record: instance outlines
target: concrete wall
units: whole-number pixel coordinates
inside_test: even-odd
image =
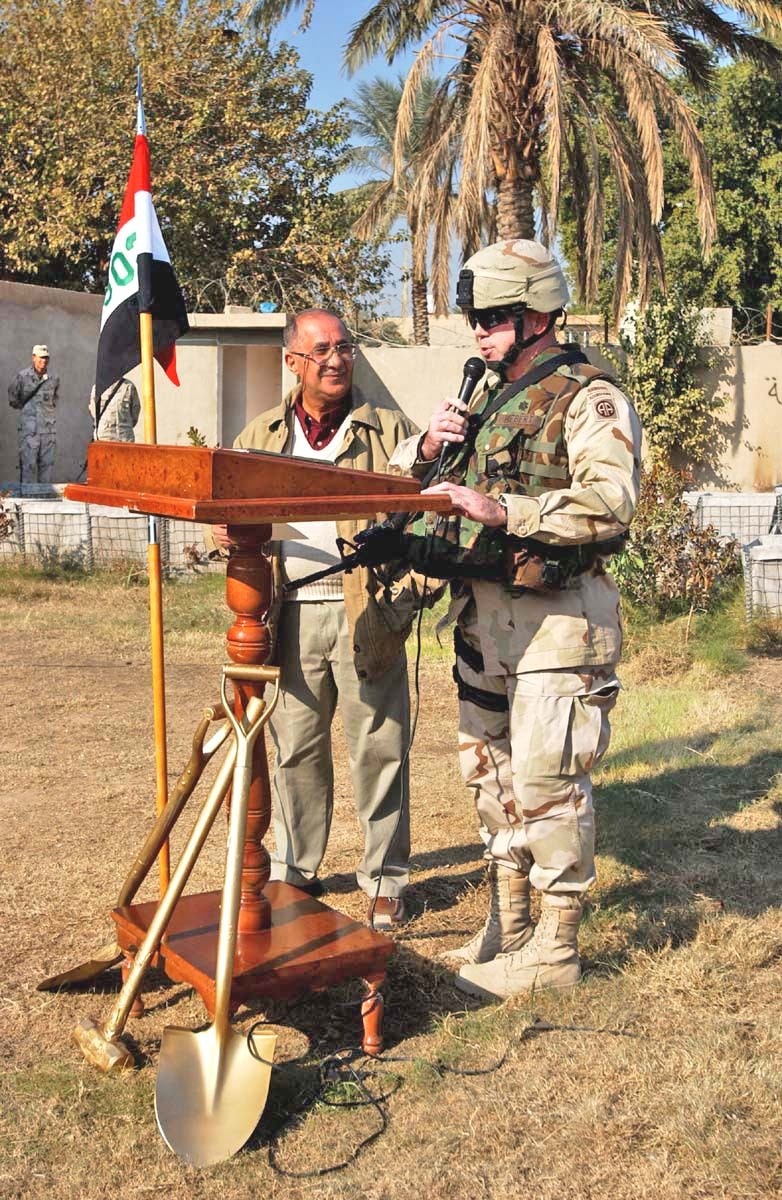
[[[715,362],[703,375],[707,390],[721,396],[724,402],[715,422],[714,455],[712,462],[694,473],[699,486],[734,487],[743,491],[767,491],[782,481],[782,346],[769,342],[755,344],[713,353]]]
[[[186,444],[188,431],[192,426],[203,435],[210,446],[229,446],[251,418],[280,401],[282,374],[282,331],[286,318],[280,314],[197,314],[189,314],[190,331],[177,341],[176,353],[180,388],[174,387],[156,363],[155,369],[156,389],[157,439],[159,443]],[[140,389],[140,367],[130,374]],[[141,420],[136,430],[137,440],[143,441],[143,424]]]
[[[51,354],[50,372],[59,376],[60,382],[55,480],[76,479],[84,459],[86,444],[90,437],[91,423],[87,406],[95,374],[95,355],[102,300],[99,296],[0,281],[0,481],[18,481],[17,416],[7,402],[7,387],[19,369],[30,365],[32,344],[47,343]]]
[[[181,388],[174,388],[156,365],[157,437],[160,443],[185,443],[191,425],[200,430],[209,445],[229,445],[249,420],[275,404],[294,379],[283,367],[281,338],[285,315],[246,313],[192,314],[190,332],[176,344]],[[51,367],[62,378],[55,481],[77,479],[92,429],[86,407],[93,378],[101,297],[25,285],[0,283],[0,482],[17,480],[16,418],[3,393],[14,374],[29,362],[32,343],[45,340],[52,352]],[[696,473],[696,487],[764,492],[782,480],[782,345],[763,343],[720,350],[705,378],[706,386],[725,399],[716,420],[713,460]],[[421,427],[440,398],[458,392],[464,362],[475,352],[459,317],[459,326],[450,332],[458,344],[424,347],[366,347],[356,361],[356,382],[370,395],[397,403]],[[597,365],[606,365],[595,347],[589,347],[589,358]],[[143,423],[139,422],[136,438],[143,439]],[[131,374],[139,387],[139,369]]]
[[[355,378],[358,384],[368,395],[381,397],[386,401],[395,401],[421,429],[428,423],[429,416],[442,397],[456,395],[462,383],[464,362],[476,354],[474,342],[458,347],[368,347],[362,350],[356,362]],[[594,348],[589,348],[589,358],[593,363],[610,371],[611,367]]]
[[[177,389],[155,363],[157,442],[183,445],[192,426],[198,430],[210,445],[230,445],[249,419],[280,401],[282,371],[282,330],[285,319],[283,314],[190,314],[190,332],[177,342],[177,368],[181,386]],[[30,363],[32,344],[46,342],[51,352],[51,371],[60,377],[55,483],[78,479],[93,429],[86,405],[94,379],[102,297],[35,286],[0,282],[0,484],[18,482],[16,414],[7,403],[6,390],[17,371]],[[128,374],[141,393],[140,366]],[[136,428],[137,441],[145,441],[143,414]]]

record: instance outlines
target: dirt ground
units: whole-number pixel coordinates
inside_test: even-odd
[[[27,991],[32,978],[68,966],[112,932],[106,914],[154,816],[154,788],[150,679],[143,646],[114,664],[97,653],[80,661],[81,644],[65,655],[62,635],[38,628],[31,646],[27,628],[4,632],[3,661],[25,665],[30,675],[45,680],[45,703],[33,702],[30,692],[8,678],[3,741],[4,889],[15,934],[3,951],[5,984]],[[456,703],[445,664],[427,663],[421,669],[422,718],[417,728],[411,784],[414,856],[408,900],[415,919],[402,937],[421,952],[435,954],[437,941],[470,932],[481,906],[473,894],[483,875],[473,813],[459,776],[455,753]],[[219,698],[221,639],[216,636],[206,650],[212,661],[190,661],[195,655],[192,645],[167,649],[166,676],[169,777],[171,785],[188,759],[193,733],[206,704]],[[335,726],[335,813],[329,848],[321,873],[331,904],[363,921],[367,905],[353,874],[362,850],[340,720]],[[188,892],[221,887],[224,867],[224,839],[214,830],[196,868]],[[203,796],[214,771],[210,769],[172,839],[173,862],[190,828],[198,798]],[[155,899],[157,882],[155,869],[137,899]],[[466,910],[455,921],[452,904],[463,896]],[[164,1005],[182,988],[166,991],[158,1000]],[[52,999],[41,994],[39,1003],[46,1008]]]
[[[39,1070],[42,1060],[83,1070],[79,1051],[70,1041],[70,1031],[81,1016],[106,1017],[119,984],[116,970],[82,989],[54,994],[34,990],[39,979],[80,963],[114,936],[108,913],[154,817],[154,778],[150,680],[143,594],[111,588],[97,615],[89,598],[43,587],[27,615],[3,625],[2,638],[4,697],[2,743],[0,924],[2,1055],[11,1071]],[[399,952],[386,993],[385,1031],[388,1045],[430,1028],[434,1013],[464,1007],[446,971],[433,964],[422,977],[412,964],[435,962],[438,949],[462,941],[484,918],[483,870],[473,814],[458,773],[455,750],[456,704],[445,660],[422,665],[420,687],[424,714],[417,727],[411,783],[414,855],[408,900],[414,921],[398,936]],[[188,759],[193,733],[207,703],[217,700],[224,642],[220,635],[186,630],[166,638],[166,676],[169,778],[171,785]],[[321,872],[329,904],[363,922],[368,902],[354,880],[361,847],[340,720],[335,727],[335,813],[328,853]],[[296,1056],[310,1043],[326,1052],[360,1040],[359,981],[340,990],[335,1008],[322,996],[297,1006],[299,1029],[282,1029],[278,1054]],[[140,1062],[155,1055],[164,1026],[173,1022],[195,1028],[205,1022],[204,1008],[196,994],[153,970],[145,990],[147,1016],[128,1025],[128,1039]],[[206,891],[222,886],[225,849],[221,816],[197,864],[188,892]],[[171,839],[174,864],[214,771],[212,764]],[[136,900],[156,899],[157,871],[154,867]],[[31,1179],[12,1195],[38,1194]],[[145,1120],[148,1135],[157,1137],[151,1109]]]
[[[386,1046],[404,1083],[389,1101],[389,1132],[346,1171],[313,1179],[281,1175],[268,1165],[268,1139],[313,1085],[313,1062],[359,1039],[358,984],[307,998],[294,1006],[260,1004],[239,1014],[242,1029],[260,1016],[275,1021],[280,1038],[277,1059],[293,1071],[275,1079],[264,1120],[243,1154],[207,1172],[187,1168],[166,1149],[155,1124],[153,1098],[159,1040],[165,1026],[203,1027],[206,1014],[196,994],[153,971],[145,988],[147,1014],[127,1027],[139,1069],[115,1080],[96,1073],[69,1038],[80,1017],[106,1018],[118,986],[116,972],[83,989],[52,994],[34,990],[40,978],[83,961],[114,933],[107,912],[152,820],[154,771],[143,593],[114,586],[99,594],[42,586],[3,601],[0,619],[3,713],[0,746],[0,962],[0,1051],[5,1099],[0,1109],[0,1196],[12,1198],[140,1196],[329,1198],[504,1197],[521,1187],[531,1200],[658,1200],[782,1196],[779,999],[782,940],[778,737],[782,675],[778,663],[758,663],[749,688],[697,680],[682,691],[700,733],[663,734],[659,762],[619,729],[616,757],[605,773],[601,878],[584,938],[588,980],[573,998],[538,997],[489,1010],[459,994],[437,956],[475,931],[485,916],[486,893],[472,807],[459,777],[455,749],[456,707],[448,657],[426,659],[421,670],[421,715],[412,760],[413,871],[409,899],[414,919],[399,935],[387,983]],[[218,697],[224,615],[217,605],[210,618],[175,618],[166,638],[170,780],[185,762],[203,706]],[[279,1164],[296,1174],[346,1159],[380,1119],[371,1109],[318,1109],[286,1134]],[[361,849],[340,731],[336,738],[337,811],[323,875],[329,904],[360,920],[367,907],[353,874]],[[221,886],[225,839],[214,831],[188,890]],[[173,842],[174,856],[189,826],[187,811]],[[448,1075],[448,1062],[480,1074]],[[155,898],[155,874],[138,898]],[[669,801],[689,815],[669,819]]]

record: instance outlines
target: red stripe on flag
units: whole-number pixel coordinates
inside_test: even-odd
[[[119,229],[135,216],[135,194],[139,191],[151,192],[151,169],[149,145],[146,135],[136,134],[132,164],[117,228]]]
[[[176,354],[175,343],[173,342],[167,346],[159,349],[155,352],[155,357],[169,379],[176,387],[180,386],[176,365]]]

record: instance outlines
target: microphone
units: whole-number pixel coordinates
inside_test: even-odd
[[[470,400],[477,385],[486,372],[486,366],[483,360],[477,357],[471,357],[464,365],[462,382],[457,398],[467,405]],[[412,516],[408,511],[392,513],[384,522],[356,535],[355,543],[358,547],[369,538],[379,536],[378,530],[386,534],[390,531],[401,532]],[[450,444],[446,442],[442,446],[438,461],[433,460],[430,468],[421,481],[421,486],[426,487],[437,481],[441,475],[445,453]],[[308,577],[307,582],[312,580]]]
[[[464,363],[462,383],[457,397],[461,402],[468,404],[478,383],[483,377],[486,372],[486,364],[481,358],[472,357]],[[439,479],[442,473],[446,452],[451,444],[444,440],[442,445],[437,465],[436,478]]]

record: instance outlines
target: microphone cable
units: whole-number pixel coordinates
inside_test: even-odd
[[[420,669],[422,646],[421,628],[429,581],[429,575],[424,575],[422,591],[416,624],[416,653],[414,667],[414,706],[411,714],[410,733],[407,746],[400,763],[402,794],[395,824],[380,865],[376,887],[369,907],[369,925],[375,931],[374,915],[383,882],[384,872],[390,851],[398,832],[406,803],[409,811],[410,797],[409,762],[420,713]],[[463,380],[456,398],[468,404],[477,385],[486,373],[486,365],[482,359],[475,356],[467,360],[463,369]],[[433,482],[439,483],[445,464],[446,452],[451,444],[444,440],[438,459]],[[430,551],[434,541],[436,522],[430,532]]]

